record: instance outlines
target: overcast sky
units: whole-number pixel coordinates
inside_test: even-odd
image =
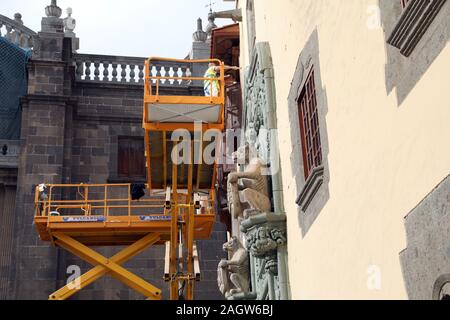
[[[196,18],[202,18],[204,30],[208,22],[207,17],[209,0],[69,0],[57,0],[58,6],[63,9],[62,18],[66,17],[65,9],[70,6],[73,10],[72,17],[76,19],[77,24],[75,32],[80,39],[80,53],[104,54],[141,57],[154,56],[184,58],[189,51],[192,41],[192,34],[196,29]],[[0,14],[12,18],[15,12],[21,13],[25,25],[35,31],[40,31],[41,18],[45,15],[44,8],[52,1],[48,0],[0,0]],[[218,11],[234,9],[234,2],[219,0],[213,0],[213,10]],[[214,22],[219,26],[232,23],[231,20],[218,19]]]

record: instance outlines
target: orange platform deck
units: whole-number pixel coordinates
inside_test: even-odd
[[[88,246],[117,246],[130,245],[149,233],[156,233],[160,235],[160,241],[156,244],[162,244],[170,240],[171,226],[171,217],[166,215],[151,215],[147,216],[114,216],[110,217],[98,216],[63,216],[35,217],[34,222],[40,238],[43,241],[53,241],[52,233],[57,232],[62,232],[70,236],[80,242]],[[194,240],[209,239],[215,219],[214,215],[208,214],[202,214],[194,216]]]
[[[147,194],[140,200],[132,200],[130,193],[132,188],[131,184],[97,185],[60,185],[47,185],[47,195],[46,199],[40,199],[41,192],[36,188],[36,208],[34,223],[41,241],[54,241],[52,234],[57,232],[65,234],[88,246],[119,246],[132,244],[146,235],[153,233],[157,234],[161,237],[157,244],[162,244],[170,240],[172,211],[178,212],[179,222],[187,221],[186,197],[179,193],[180,202],[170,208],[161,195]],[[214,202],[203,201],[203,207],[196,209],[197,214],[194,214],[194,240],[209,239],[215,221]],[[61,199],[61,193],[71,193],[71,199]],[[174,206],[178,206],[177,210]]]

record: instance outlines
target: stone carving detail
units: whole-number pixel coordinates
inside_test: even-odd
[[[231,240],[223,245],[223,249],[233,255],[230,260],[221,260],[218,266],[218,285],[221,292],[227,298],[239,293],[249,293],[249,260],[247,252],[237,237],[232,237]]]
[[[255,63],[253,73],[251,77],[246,84],[246,93],[245,97],[246,113],[244,123],[246,129],[253,129],[256,135],[260,141],[256,148],[262,159],[267,163],[269,162],[268,156],[270,153],[270,137],[267,133],[267,121],[266,117],[267,109],[267,104],[266,81],[263,73],[258,71],[260,67],[259,61]]]
[[[280,260],[280,250],[285,251],[287,239],[286,232],[286,217],[284,214],[268,213],[264,213],[259,215],[251,217],[241,223],[241,230],[245,235],[246,242],[246,247],[250,254],[251,267],[252,271],[252,290],[258,300],[264,300],[268,299],[272,300],[281,299],[280,276],[282,279],[285,266],[282,257]]]
[[[275,228],[270,228],[266,226],[262,226],[257,229],[256,232],[248,233],[246,237],[246,242],[247,250],[251,252],[254,257],[260,257],[271,253],[277,250],[278,246],[286,243],[286,236],[285,231]]]
[[[270,211],[271,209],[271,203],[269,198],[267,177],[263,175],[262,171],[264,167],[263,161],[259,158],[254,146],[257,145],[257,136],[252,123],[247,133],[247,141],[245,145],[239,148],[237,152],[234,156],[240,162],[249,163],[244,172],[233,172],[228,175],[228,190],[229,210],[234,219],[242,218],[246,219],[254,215]],[[240,191],[242,196],[245,200],[241,202]]]
[[[62,12],[61,8],[57,6],[57,2],[56,0],[52,0],[50,5],[45,8],[45,12],[48,18],[49,17],[54,17],[58,18],[61,16]]]
[[[267,43],[258,43],[255,47],[251,63],[246,72],[244,107],[243,114],[243,128],[245,135],[241,142],[241,147],[232,155],[237,165],[237,170],[228,175],[228,182],[227,194],[229,210],[233,220],[233,228],[239,224],[239,230],[233,229],[233,234],[238,234],[240,239],[245,239],[245,247],[244,251],[249,253],[249,262],[251,273],[251,291],[244,293],[233,292],[232,296],[227,295],[227,299],[258,300],[288,299],[286,262],[286,217],[276,199],[275,194],[279,195],[279,189],[269,190],[269,182],[277,181],[277,160],[279,156],[275,145],[276,131],[275,102],[273,76],[273,69],[270,56],[270,51]],[[219,283],[225,283],[223,269],[219,268]],[[271,197],[275,198],[273,211]],[[226,292],[227,288],[223,287],[221,292]],[[279,188],[280,184],[273,183]]]
[[[412,1],[404,10],[390,36],[389,37],[387,42],[391,45],[399,49],[404,56],[409,57],[423,36],[425,32],[429,27],[447,0],[418,0],[416,1]]]

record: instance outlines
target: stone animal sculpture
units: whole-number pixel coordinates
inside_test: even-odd
[[[271,209],[271,202],[269,198],[268,183],[267,176],[263,174],[264,165],[263,160],[259,157],[258,146],[258,136],[253,124],[250,122],[246,135],[246,143],[235,152],[233,156],[238,163],[246,165],[244,172],[233,172],[228,175],[227,184],[227,195],[229,206],[229,210],[235,220],[242,216],[245,219],[257,214],[270,211]],[[243,201],[240,199],[242,194]]]
[[[223,249],[233,255],[230,260],[222,259],[218,266],[218,284],[220,292],[227,298],[238,293],[249,293],[249,259],[247,251],[237,237],[232,237],[229,242],[228,242],[223,245]]]
[[[268,188],[267,177],[262,174],[263,164],[261,159],[254,157],[247,162],[249,163],[244,172],[233,172],[228,175],[227,184],[228,182],[227,194],[230,212],[235,220],[242,216],[245,220],[250,216],[269,211],[271,210],[271,203],[268,194]],[[238,153],[240,154],[244,153],[247,154],[246,159],[248,159],[248,154],[251,153],[244,150],[250,148],[249,144],[239,148]],[[241,201],[240,192],[241,191],[244,201]]]

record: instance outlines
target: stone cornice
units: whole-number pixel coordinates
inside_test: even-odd
[[[48,95],[32,94],[28,94],[20,99],[21,104],[27,104],[31,102],[36,102],[34,101],[41,102],[55,104],[68,104],[72,105],[77,103],[78,101],[79,100],[70,96],[54,95]]]
[[[405,9],[401,15],[397,23],[388,40],[388,43],[395,47],[397,47],[404,56],[408,57],[417,45],[445,2],[447,0],[417,0],[411,2]]]
[[[307,180],[304,187],[301,192],[296,201],[296,203],[300,206],[303,211],[305,211],[316,193],[322,184],[323,183],[324,167],[320,166],[313,169],[311,175]]]
[[[82,115],[76,114],[74,118],[76,120],[82,121],[85,122],[104,122],[125,123],[135,124],[137,125],[142,124],[142,118],[140,117],[125,117],[121,115]]]
[[[277,213],[267,212],[265,213],[259,214],[251,217],[241,222],[241,231],[245,233],[246,232],[253,227],[256,226],[268,223],[285,223],[286,221],[286,215],[283,213]]]

